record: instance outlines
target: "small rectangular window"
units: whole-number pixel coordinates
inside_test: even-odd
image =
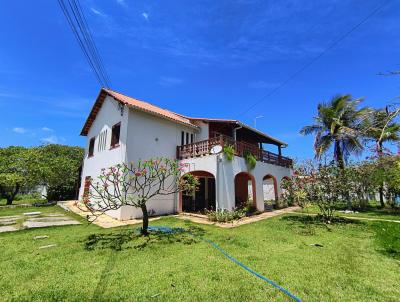
[[[120,129],[121,123],[115,124],[112,128],[111,145],[111,148],[115,148],[119,146],[120,136]]]
[[[190,134],[191,140],[191,144],[195,143],[194,142],[194,134]]]
[[[182,146],[185,145],[185,140],[184,142],[185,137],[185,133],[183,130],[181,133],[181,144]]]
[[[189,141],[189,133],[186,133],[186,144],[187,144],[191,143]]]
[[[89,144],[88,157],[92,157],[94,154],[95,138],[94,136],[92,139],[91,137]]]
[[[90,176],[86,176],[85,178],[84,187],[83,196],[83,200],[84,202],[88,202],[89,201],[89,197],[91,182],[91,178]]]
[[[102,141],[103,132],[102,134],[101,132],[98,138],[98,147],[97,145],[98,149],[97,148],[98,152],[101,151]]]

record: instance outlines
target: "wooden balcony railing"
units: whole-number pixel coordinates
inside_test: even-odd
[[[281,166],[286,167],[292,167],[292,159],[284,156],[280,155],[258,148],[258,146],[244,142],[236,141],[229,137],[223,135],[209,139],[181,146],[177,146],[177,159],[184,159],[198,157],[202,156],[209,155],[212,148],[217,145],[232,145],[234,148],[236,156],[244,157],[247,152],[251,153],[260,161],[267,163]]]

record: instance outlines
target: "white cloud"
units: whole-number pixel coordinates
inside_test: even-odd
[[[101,17],[107,17],[107,15],[98,10],[94,8],[90,8],[93,13]]]
[[[15,127],[11,130],[14,132],[19,134],[23,134],[27,132],[27,129],[20,127]]]
[[[259,89],[263,89],[274,88],[279,84],[275,83],[268,82],[261,80],[257,81],[254,81],[249,83],[248,85],[250,88]]]
[[[41,130],[47,132],[53,132],[53,129],[46,127],[42,127]]]
[[[42,138],[41,141],[43,143],[51,144],[55,144],[58,143],[58,139],[57,136],[53,136],[55,135],[47,137],[46,138]]]
[[[149,16],[148,13],[144,12],[142,14],[143,18],[147,21],[149,20]]]
[[[66,139],[62,137],[58,137],[54,135],[50,135],[52,136],[46,137],[41,139],[41,142],[45,144],[57,144],[62,143],[66,141]]]
[[[120,5],[124,7],[128,6],[127,5],[125,1],[126,0],[117,0],[116,2]]]
[[[183,80],[179,78],[171,77],[162,76],[159,81],[159,84],[162,86],[169,87],[179,85],[183,82]]]

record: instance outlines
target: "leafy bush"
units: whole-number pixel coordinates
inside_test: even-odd
[[[227,210],[220,210],[214,211],[210,210],[206,210],[206,214],[208,218],[209,221],[216,222],[229,222],[240,219],[246,216],[246,211],[243,209],[235,209],[231,211]]]
[[[225,145],[223,149],[224,154],[226,158],[228,161],[232,161],[233,160],[235,151],[233,146],[231,145]]]
[[[245,160],[247,165],[249,169],[254,169],[256,165],[257,161],[256,157],[250,152],[248,151],[246,151],[244,155]]]
[[[269,199],[271,200],[264,200],[264,211],[272,211],[275,206],[276,208],[276,201],[273,199]]]
[[[16,201],[23,200],[38,200],[42,198],[41,194],[36,192],[34,193],[22,194],[18,194],[15,198]]]
[[[280,198],[280,199],[277,200],[275,206],[276,209],[280,209],[287,208],[288,206],[288,202],[285,200]]]
[[[84,152],[82,148],[62,145],[51,144],[43,146],[37,148],[37,157],[41,165],[40,173],[41,182],[47,184],[47,200],[65,200],[74,199],[76,196],[77,185],[79,181],[79,170],[84,156]]]
[[[52,144],[30,148],[16,147],[0,148],[0,197],[7,199],[7,204],[11,205],[17,194],[21,193],[22,189],[33,188],[40,185],[46,185],[48,190],[48,199],[57,200],[62,200],[71,199],[75,197],[76,190],[79,179],[79,170],[83,160],[84,152],[82,148]]]
[[[296,204],[302,208],[306,208],[309,203],[307,199],[307,193],[304,189],[304,185],[303,183],[305,179],[300,177],[294,177],[291,179],[286,179],[286,178],[281,182],[282,196],[281,194],[282,200],[286,202],[288,206],[292,206]]]
[[[249,216],[256,213],[257,212],[257,208],[254,204],[252,200],[247,200],[247,201],[241,209],[245,211],[247,217],[248,216]]]
[[[296,202],[303,207],[308,203],[314,204],[318,207],[323,218],[327,221],[332,221],[333,215],[338,203],[343,203],[348,195],[349,183],[350,183],[349,174],[345,172],[333,163],[322,165],[316,165],[310,161],[295,170],[294,177],[290,180],[288,180],[283,183],[284,192],[282,202],[278,202],[279,206],[287,204],[290,202]]]

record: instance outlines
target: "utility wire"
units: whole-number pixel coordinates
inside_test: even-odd
[[[103,61],[98,50],[94,41],[92,33],[89,27],[84,14],[81,6],[79,2],[79,0],[72,0],[75,8],[77,12],[78,19],[80,20],[81,26],[83,28],[82,32],[84,33],[89,46],[90,46],[91,51],[94,55],[94,57],[102,75],[104,76],[104,79],[107,84],[107,86],[111,86],[111,82],[107,73],[105,69]]]
[[[96,47],[91,33],[88,26],[82,10],[79,3],[79,0],[58,0],[60,6],[76,39],[82,51],[88,62],[91,69],[95,75],[100,85],[103,87],[110,88],[110,81],[106,71],[102,60]],[[67,7],[66,1],[69,5]]]
[[[247,113],[251,110],[256,106],[275,93],[308,68],[312,65],[317,61],[330,50],[339,44],[339,43],[350,35],[368,20],[372,17],[388,4],[392,0],[390,0],[383,3],[377,7],[370,13],[359,22],[333,42],[319,54],[304,65],[292,74],[285,80],[276,87],[263,96],[249,107],[238,115],[236,118],[238,118]]]
[[[98,74],[97,73],[95,68],[91,60],[86,51],[82,41],[73,22],[63,1],[62,0],[58,0],[59,3],[62,10],[64,14],[79,45],[91,68],[95,75],[100,85],[103,86],[103,84]]]

